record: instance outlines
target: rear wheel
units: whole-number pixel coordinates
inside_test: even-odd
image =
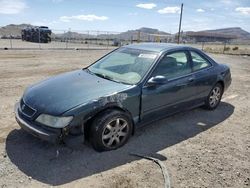
[[[114,150],[124,145],[128,140],[132,132],[132,122],[129,116],[125,113],[120,111],[114,110],[108,110],[95,118],[90,129],[91,133],[90,138],[90,140],[95,150],[100,151]]]
[[[205,105],[206,109],[211,110],[212,110],[216,109],[219,104],[220,103],[223,92],[223,88],[221,84],[219,83],[217,83],[213,88],[209,94],[209,95],[206,100],[205,103]]]

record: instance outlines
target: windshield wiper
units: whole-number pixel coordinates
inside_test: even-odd
[[[109,76],[102,73],[98,73],[92,72],[94,74],[105,79],[112,80],[113,80],[113,78]]]
[[[127,84],[129,83],[124,82],[114,79],[114,78],[102,73],[94,72],[90,71],[87,67],[86,71],[91,74],[94,75],[95,75],[102,78],[113,81],[118,83]]]
[[[91,74],[94,75],[96,75],[102,78],[108,79],[109,80],[113,80],[113,78],[102,73],[93,72],[91,71],[87,68],[86,71]]]
[[[93,74],[95,73],[91,72],[88,68],[82,70],[86,70],[88,73]]]
[[[118,83],[127,84],[123,82],[115,79],[114,78],[109,76],[102,73],[97,73],[91,72],[94,74],[105,79],[113,81]]]

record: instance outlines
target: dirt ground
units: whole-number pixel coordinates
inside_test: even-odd
[[[163,161],[167,167],[172,187],[250,187],[250,181],[250,62],[250,57],[217,55],[210,55],[219,62],[227,64],[231,67],[233,82],[228,91],[224,94],[223,101],[215,111],[207,111],[200,108],[178,114],[152,124],[139,130],[124,147],[114,151],[99,153],[93,150],[89,143],[82,144],[77,140],[68,143],[64,146],[52,145],[31,136],[20,129],[15,120],[13,110],[15,102],[19,100],[25,88],[29,85],[53,75],[81,68],[94,61],[107,52],[103,50],[91,51],[48,51],[44,50],[26,51],[1,50],[0,56],[0,187],[48,187],[52,186],[73,187],[163,187],[163,177],[160,169],[154,162],[128,155],[133,152],[156,157]]]

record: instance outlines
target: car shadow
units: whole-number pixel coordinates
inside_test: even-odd
[[[215,111],[207,111],[200,108],[177,114],[173,116],[154,123],[149,126],[139,129],[126,145],[119,149],[112,151],[99,153],[92,149],[88,143],[83,145],[77,142],[71,146],[53,145],[38,139],[28,134],[21,130],[14,130],[10,132],[6,140],[6,150],[9,158],[22,172],[36,180],[51,185],[61,185],[75,180],[93,175],[122,165],[139,159],[128,154],[135,152],[141,154],[153,156],[155,155],[161,158],[160,160],[166,160],[166,156],[160,156],[157,152],[195,136],[200,133],[216,125],[230,117],[234,111],[234,106],[223,101]]]

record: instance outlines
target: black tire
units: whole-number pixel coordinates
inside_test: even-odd
[[[105,151],[114,150],[124,145],[128,140],[131,135],[132,131],[132,126],[133,126],[130,116],[125,113],[121,111],[115,110],[107,110],[96,117],[93,121],[90,128],[90,141],[93,147],[96,151]]]
[[[217,83],[212,89],[209,94],[205,102],[205,106],[204,107],[208,110],[213,110],[217,108],[220,103],[223,93],[223,86],[219,83]],[[216,93],[218,94],[215,94]]]

